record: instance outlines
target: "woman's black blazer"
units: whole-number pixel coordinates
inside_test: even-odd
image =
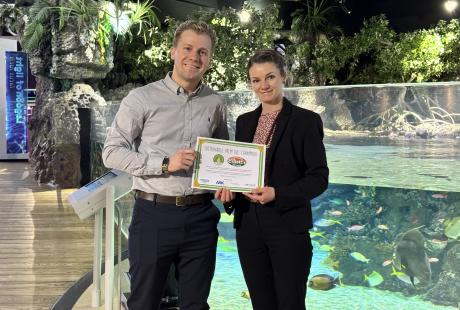
[[[328,170],[324,145],[322,140],[324,135],[322,122],[319,115],[311,111],[295,106],[284,97],[283,107],[278,116],[270,148],[268,148],[266,158],[266,186],[271,186],[275,188],[275,200],[263,206],[276,208],[280,212],[283,223],[293,232],[305,232],[312,227],[312,216],[310,200],[324,192],[328,185]],[[262,109],[260,106],[253,111],[243,114],[237,118],[236,124],[235,141],[252,142]],[[231,206],[227,206],[226,210],[229,214],[235,210],[234,221],[234,228],[239,229],[241,222],[241,218],[249,208],[249,201],[241,194],[237,194]]]

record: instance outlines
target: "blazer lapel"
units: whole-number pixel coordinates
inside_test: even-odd
[[[260,106],[253,111],[249,113],[249,119],[248,117],[247,127],[243,131],[241,134],[241,141],[244,142],[252,143],[253,139],[258,123],[258,122],[262,109],[261,105],[258,105]]]
[[[288,122],[290,115],[292,111],[292,104],[285,98],[283,98],[283,107],[278,116],[276,121],[276,125],[275,129],[270,146],[267,151],[266,164],[266,174],[268,171],[268,177],[272,158],[275,151],[277,147]]]

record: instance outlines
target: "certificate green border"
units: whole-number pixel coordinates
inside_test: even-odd
[[[242,142],[223,140],[211,138],[197,137],[197,146],[196,150],[198,154],[197,159],[199,159],[198,157],[201,152],[202,145],[206,143],[211,144],[225,145],[238,146],[242,146],[246,148],[250,148],[257,149],[262,154],[259,158],[259,177],[257,187],[263,187],[264,176],[263,174],[266,152],[261,150],[261,145],[265,149],[263,145]],[[217,185],[201,185],[198,181],[198,174],[200,166],[200,160],[195,160],[193,175],[192,180],[192,188],[208,189],[213,190],[217,190],[223,186]],[[232,187],[228,187],[230,190],[246,192],[250,191],[254,188]]]

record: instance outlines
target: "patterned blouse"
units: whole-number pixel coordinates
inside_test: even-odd
[[[271,143],[276,126],[275,122],[280,110],[276,111],[270,112],[269,113],[261,114],[259,118],[257,128],[253,139],[253,143],[261,144],[265,144],[269,148]]]

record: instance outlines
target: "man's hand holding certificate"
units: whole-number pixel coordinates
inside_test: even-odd
[[[192,188],[199,188],[215,190],[225,187],[234,192],[250,192],[252,189],[264,186],[264,178],[266,149],[265,145],[239,142],[208,138],[198,137],[196,149],[197,155],[193,171]]]

